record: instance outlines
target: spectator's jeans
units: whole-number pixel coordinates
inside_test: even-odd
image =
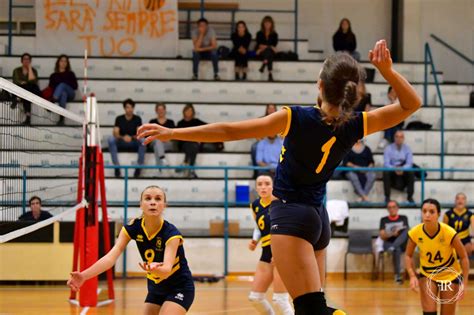
[[[20,87],[38,96],[41,96],[41,92],[37,84],[31,83],[25,83],[27,84],[20,85]],[[25,114],[30,114],[31,112],[31,102],[25,99],[22,100],[22,101]]]
[[[359,175],[358,174],[357,172],[350,171],[346,173],[346,177],[350,180],[358,196],[368,196],[372,188],[376,178],[376,176],[375,172],[369,172],[363,173]],[[360,175],[365,176],[366,179],[364,187],[363,187],[359,177]]]
[[[166,158],[165,157],[165,152],[167,151],[171,151],[173,147],[173,143],[171,141],[163,142],[159,140],[155,140],[152,142],[156,164],[157,165],[161,165],[162,163],[162,159]]]
[[[275,53],[271,47],[268,47],[260,53],[260,59],[265,60],[267,60],[267,63],[268,71],[272,71],[273,67],[273,62]]]
[[[199,52],[193,51],[193,74],[197,76],[198,75],[199,67],[199,63],[201,59],[211,60],[212,62],[213,67],[214,75],[217,75],[219,70],[218,69],[218,55],[217,50],[211,50],[213,51]]]
[[[394,172],[384,172],[383,174],[384,190],[385,198],[389,200],[391,192],[391,186],[398,190],[403,191],[406,186],[407,188],[407,198],[412,199],[414,191],[414,173],[410,172],[404,171],[402,175],[398,175]]]
[[[259,141],[254,142],[251,147],[251,153],[250,151],[252,164],[254,166],[258,166],[256,159],[257,150],[257,146]],[[258,171],[254,169],[253,178],[256,179],[258,175]]]
[[[191,165],[191,166],[195,165],[195,163],[200,144],[197,142],[183,142],[182,145],[182,150],[185,154],[184,164]]]
[[[58,102],[60,107],[65,108],[66,106],[67,101],[71,101],[75,98],[75,93],[74,89],[67,84],[65,83],[61,83],[55,88],[53,96],[54,100]]]
[[[400,276],[401,262],[401,256],[402,254],[405,250],[406,243],[408,238],[408,230],[406,227],[397,238],[392,242],[388,241],[384,241],[383,247],[384,251],[388,251],[392,253],[394,270],[396,276]]]
[[[109,150],[111,155],[112,161],[114,165],[120,165],[118,158],[118,151],[130,151],[134,152],[134,151],[138,152],[138,158],[137,165],[143,165],[145,156],[146,146],[143,145],[141,140],[137,140],[135,139],[130,142],[126,142],[121,139],[117,139],[113,136],[110,136],[108,139]]]

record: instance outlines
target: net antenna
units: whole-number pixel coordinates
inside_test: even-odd
[[[93,265],[99,259],[99,219],[98,210],[100,197],[102,220],[102,236],[104,252],[109,252],[111,248],[110,232],[108,219],[104,172],[104,160],[100,144],[98,118],[97,99],[92,92],[88,97],[87,78],[87,50],[85,50],[84,59],[84,93],[83,97],[85,109],[84,137],[85,141],[80,162],[78,200],[83,198],[87,201],[88,206],[76,212],[76,221],[74,235],[73,271],[82,271]],[[69,302],[84,307],[92,307],[105,305],[111,303],[114,299],[113,274],[110,268],[106,273],[108,288],[108,299],[98,302],[98,276],[85,282],[80,291],[78,300],[76,299],[77,293],[71,290]]]

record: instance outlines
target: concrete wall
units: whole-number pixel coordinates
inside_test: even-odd
[[[474,67],[461,59],[442,45],[430,38],[430,34],[434,34],[442,39],[471,59],[474,59],[474,1],[470,0],[405,0],[404,15],[405,26],[404,41],[404,60],[421,61],[424,57],[424,43],[429,42],[431,46],[434,60],[437,67],[444,72],[444,79],[465,82],[474,82]]]

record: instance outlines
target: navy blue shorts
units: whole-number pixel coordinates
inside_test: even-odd
[[[261,261],[268,263],[271,263],[272,258],[272,254],[271,247],[269,244],[268,246],[262,247],[262,253],[260,258],[260,262]]]
[[[462,239],[461,240],[462,244],[465,245],[471,243],[471,237],[469,236],[467,237],[466,237]]]
[[[150,303],[162,306],[164,302],[168,301],[176,303],[180,305],[188,311],[192,304],[195,296],[195,292],[190,290],[182,291],[178,289],[166,294],[159,294],[152,292],[148,292],[146,299],[145,298],[145,303]]]
[[[288,235],[298,237],[308,241],[313,246],[314,250],[321,250],[327,247],[329,243],[331,234],[330,224],[327,211],[323,205],[316,206],[307,204],[284,202],[280,200],[274,200],[271,204],[270,208],[271,228],[271,234],[275,234]]]

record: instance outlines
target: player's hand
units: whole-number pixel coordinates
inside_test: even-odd
[[[419,282],[416,276],[412,277],[410,277],[410,288],[414,291],[418,293],[419,291]]]
[[[257,246],[257,242],[255,240],[251,240],[248,245],[249,250],[253,251],[255,250]]]
[[[67,282],[67,285],[74,291],[78,291],[85,281],[86,280],[80,272],[75,271],[70,273],[70,278]]]
[[[376,42],[376,43],[373,49],[369,51],[369,55],[368,56],[370,61],[382,74],[391,70],[392,66],[392,60],[390,50],[387,48],[387,44],[385,40],[380,40]]]
[[[154,262],[150,263],[144,262],[143,263],[139,262],[139,265],[144,271],[148,272],[152,272],[156,270],[164,264],[161,262]]]
[[[167,141],[172,140],[172,133],[173,135],[172,129],[167,128],[156,124],[145,124],[140,126],[137,132],[137,139],[144,139],[144,146],[155,140]]]
[[[132,137],[128,135],[124,135],[122,139],[126,142],[129,143],[134,139]]]

